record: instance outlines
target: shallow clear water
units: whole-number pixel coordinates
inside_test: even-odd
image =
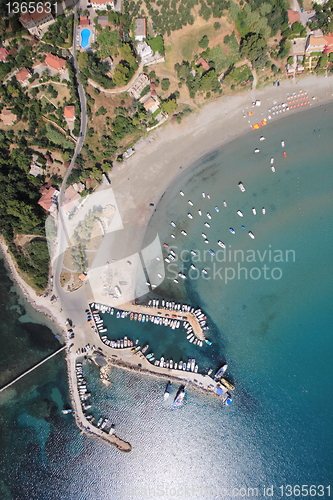
[[[149,344],[156,354],[182,358],[193,355],[199,360],[199,367],[218,366],[225,358],[229,366],[228,372],[236,386],[234,402],[229,408],[222,407],[218,399],[188,389],[183,408],[173,411],[172,402],[176,386],[167,402],[163,401],[165,381],[113,368],[109,388],[99,380],[96,367],[87,364],[85,370],[95,415],[103,414],[116,424],[116,434],[132,443],[133,452],[125,456],[107,445],[79,434],[70,415],[61,415],[60,410],[68,401],[66,372],[61,354],[29,379],[19,383],[13,392],[0,395],[1,410],[2,498],[25,499],[169,499],[173,498],[211,500],[251,495],[251,489],[242,495],[232,488],[258,488],[258,498],[265,498],[264,486],[274,485],[274,498],[283,498],[277,487],[284,484],[329,484],[332,477],[333,455],[331,380],[333,375],[331,298],[332,294],[332,126],[332,106],[325,106],[285,118],[257,132],[252,132],[199,162],[192,171],[185,172],[166,193],[154,214],[147,236],[148,243],[158,232],[162,240],[176,245],[178,255],[183,249],[218,250],[217,240],[222,239],[229,250],[258,250],[256,261],[240,263],[249,273],[253,267],[280,267],[282,279],[244,279],[245,273],[226,282],[223,270],[211,280],[187,279],[177,284],[173,282],[173,268],[166,268],[167,278],[153,294],[199,306],[208,314],[212,346],[201,349],[189,344],[181,331],[110,318],[110,338],[130,337]],[[12,332],[18,325],[2,323],[1,328],[4,352],[14,352]],[[286,262],[270,262],[268,250],[293,250],[295,257]],[[14,296],[9,294],[5,281],[2,299],[3,307],[16,307]],[[211,228],[205,228],[196,211],[200,208],[211,215]],[[218,262],[218,267],[237,269],[238,261]],[[194,263],[198,267],[213,268],[214,260]],[[274,156],[276,172],[271,172],[269,159]],[[244,182],[247,191],[242,194],[236,184]],[[286,159],[282,155],[281,140],[285,140]],[[208,234],[209,246],[204,243],[201,232]],[[248,229],[256,235],[255,241],[248,237]],[[210,193],[210,200],[202,198],[201,192]],[[176,232],[170,225],[171,219],[177,223]],[[181,228],[188,232],[187,238],[180,234]],[[260,154],[253,154],[254,147],[260,147]],[[257,216],[252,215],[252,206],[257,207]],[[242,219],[236,213],[237,209],[245,213]],[[264,133],[266,140],[259,142],[260,133]],[[229,226],[236,230],[235,236],[228,231]],[[29,338],[25,331],[17,337]],[[23,359],[27,352],[25,346],[21,351]],[[179,189],[184,189],[185,197],[179,195]],[[191,221],[187,216],[188,211],[194,215]],[[320,498],[329,498],[327,490]],[[176,240],[169,238],[173,230]],[[264,205],[266,216],[260,213]],[[188,262],[183,271],[188,274]]]

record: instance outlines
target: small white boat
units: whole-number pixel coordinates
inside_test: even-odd
[[[191,269],[195,270],[196,268],[194,264],[191,264],[190,267]]]
[[[233,234],[235,234],[235,230],[233,228],[229,228],[229,231]]]
[[[197,252],[193,250],[191,250],[190,254],[191,252],[191,254],[196,256],[197,254]]]
[[[189,205],[193,206],[193,202],[190,200],[188,200]]]
[[[207,244],[210,242],[208,241],[210,240],[206,239],[203,241]]]
[[[215,211],[218,212],[219,212],[219,209],[216,205],[215,207]]]
[[[241,191],[241,192],[245,192],[245,188],[242,182],[239,182],[238,185]]]
[[[259,153],[260,151],[259,147],[258,149],[257,147],[254,151],[254,153]]]
[[[206,214],[209,220],[210,218],[211,220],[211,216],[210,213],[206,212],[208,213]]]
[[[220,240],[219,239],[217,243],[220,247],[225,248],[226,248],[225,244]]]
[[[266,137],[262,136],[260,137],[260,141],[262,141],[266,139],[264,138]]]
[[[224,199],[223,203],[224,207],[227,207],[227,203]]]
[[[202,236],[205,240],[207,237],[205,233],[202,233]]]
[[[270,162],[271,162],[271,166],[274,162],[274,158],[272,156]]]
[[[262,210],[262,214],[266,214],[266,210],[263,206]]]
[[[178,283],[178,280],[176,279],[172,280],[176,283]]]
[[[210,199],[210,195],[208,194],[207,193],[207,198]]]
[[[202,194],[203,199],[204,197],[205,199],[205,195],[206,196],[204,192]]]
[[[271,165],[271,169],[273,173],[274,172],[276,171],[274,165]]]
[[[254,234],[250,231],[248,233],[251,238],[254,239],[255,239],[255,238]]]
[[[186,275],[182,273],[178,273],[179,277],[183,278],[181,279],[186,279]]]
[[[193,219],[193,217],[191,213],[188,213],[188,217],[191,219]]]
[[[281,141],[281,147],[285,147],[285,142],[283,141]]]
[[[186,236],[187,234],[187,233],[184,229],[183,231],[182,229],[181,234]]]
[[[207,275],[208,273],[206,269],[202,269],[202,274]]]
[[[180,194],[182,196],[184,196],[184,193],[181,189]]]
[[[176,227],[176,226],[175,222],[171,221],[170,223],[172,227]]]
[[[202,216],[202,212],[203,211],[199,210],[198,211],[199,216]]]
[[[243,217],[243,213],[239,210],[238,209],[237,214],[241,217]]]
[[[252,209],[253,214],[256,215],[257,211],[256,213],[256,210],[254,206]]]
[[[173,234],[171,234],[171,238],[175,239],[175,235]]]
[[[210,224],[207,222],[206,222],[203,224],[207,227],[210,227]]]

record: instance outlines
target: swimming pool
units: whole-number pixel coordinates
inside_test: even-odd
[[[86,48],[89,47],[89,41],[91,33],[91,31],[90,30],[86,28],[81,31],[81,42],[80,44],[82,48]]]

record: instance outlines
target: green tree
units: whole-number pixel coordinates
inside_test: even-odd
[[[177,103],[175,99],[172,99],[162,102],[162,110],[169,115],[171,115],[176,111],[178,107]]]
[[[162,79],[161,83],[161,87],[163,91],[167,91],[169,89],[170,85],[170,80],[167,78],[163,78],[165,79]]]
[[[88,59],[89,57],[87,52],[83,51],[84,52],[80,52],[77,58],[80,69],[83,70],[87,68],[88,66]]]
[[[209,39],[207,35],[204,35],[198,43],[199,47],[204,48],[202,49],[206,49],[208,47],[209,43]]]
[[[219,30],[221,28],[221,24],[219,22],[215,22],[214,24],[214,28],[215,30]]]
[[[265,65],[267,58],[267,43],[265,39],[261,35],[257,33],[249,33],[246,37],[242,39],[240,49],[241,57],[245,57],[250,60],[254,68],[261,68]]]

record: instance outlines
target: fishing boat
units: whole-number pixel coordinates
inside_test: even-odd
[[[175,239],[175,235],[173,234],[169,235],[171,236],[171,238]]]
[[[210,248],[209,253],[213,256],[215,256],[215,252],[211,249]]]
[[[253,206],[252,211],[255,216],[256,214],[256,210]]]
[[[202,237],[206,239],[207,237],[205,233],[202,233]]]
[[[229,228],[229,231],[233,234],[235,234],[235,230],[233,228]]]
[[[183,278],[181,279],[186,279],[186,275],[180,272],[179,274],[178,272],[179,277]]]
[[[196,269],[196,266],[193,264],[192,265],[191,263],[190,268],[194,270]]]
[[[64,409],[60,412],[63,414],[68,414],[72,413],[73,410],[71,409]]]
[[[241,192],[245,192],[245,188],[242,182],[239,182],[238,185],[241,191]]]
[[[273,164],[271,167],[272,172],[275,172],[275,168]]]
[[[283,156],[286,157],[287,157],[287,153],[285,152],[283,152]]]
[[[141,322],[142,318],[142,314],[140,313],[138,317],[138,321]]]
[[[208,274],[206,269],[202,269],[202,274],[207,275]]]
[[[184,196],[184,193],[181,189],[180,194],[182,196]]]
[[[258,149],[257,147],[254,151],[254,153],[259,153],[260,151],[259,147]]]
[[[219,209],[216,205],[215,208],[216,212],[219,212]]]
[[[285,147],[285,143],[282,139],[281,143],[281,147]]]
[[[191,219],[193,219],[193,215],[190,213],[188,213],[188,217]]]
[[[176,227],[176,226],[175,222],[171,221],[170,223],[172,227]]]
[[[193,250],[192,249],[190,253],[195,256],[197,255],[197,252]]]
[[[272,156],[270,162],[271,162],[271,166],[274,162],[274,158]]]
[[[205,195],[206,196],[204,192],[202,194],[203,199],[204,197],[205,199]]]
[[[262,214],[266,214],[266,210],[263,206],[262,210]]]
[[[241,217],[243,217],[243,213],[239,210],[238,209],[237,214]]]
[[[248,233],[251,238],[254,239],[255,239],[255,238],[254,234],[250,231]]]
[[[169,246],[166,242],[165,244],[164,242],[163,247],[168,248]]]
[[[217,243],[220,247],[225,248],[226,248],[225,244],[220,240],[219,239]]]
[[[211,220],[211,216],[209,212],[206,213],[208,214],[206,214],[209,220],[210,218]]]
[[[172,280],[176,283],[178,283],[180,282],[176,279]]]
[[[195,358],[192,358],[191,362],[191,366],[190,370],[193,372],[194,372],[195,366]]]
[[[236,389],[235,388],[235,386],[230,382],[226,379],[225,378],[221,378],[221,383],[229,389],[232,390]]]
[[[203,241],[207,244],[210,242],[208,241],[210,240],[206,239]]]
[[[261,136],[259,140],[261,141],[265,140],[265,137],[263,136]]]
[[[228,406],[232,403],[232,399],[230,395],[228,394],[227,398],[224,400],[223,404],[227,406]]]
[[[207,375],[210,376],[212,374],[213,370],[211,367],[208,371]]]
[[[202,216],[202,212],[203,211],[199,210],[198,211],[199,216]]]
[[[170,381],[169,380],[165,389],[164,396],[164,400],[167,400],[169,397],[171,390],[172,386],[172,382]]]
[[[193,202],[190,200],[188,200],[189,205],[192,206],[193,206]]]
[[[133,311],[130,315],[130,320],[133,320],[134,315]]]
[[[164,366],[164,359],[163,355],[160,359],[159,366],[162,367]]]
[[[182,229],[181,234],[186,236],[187,234],[187,233],[184,229],[183,231]]]
[[[179,371],[180,369],[181,371],[183,367],[183,363],[181,359],[178,364]]]
[[[184,398],[185,394],[185,386],[181,386],[178,391],[176,396],[174,400],[173,407],[176,408],[180,407],[183,403]]]
[[[203,224],[207,227],[210,227],[210,224],[207,222],[206,222]]]
[[[207,345],[212,345],[212,342],[210,340],[206,339],[205,338],[205,343],[206,341]]]
[[[224,199],[223,203],[224,207],[227,207],[227,203]]]
[[[228,367],[227,363],[226,365],[225,363],[216,373],[214,377],[214,380],[218,380],[219,379],[223,376],[226,371]]]

